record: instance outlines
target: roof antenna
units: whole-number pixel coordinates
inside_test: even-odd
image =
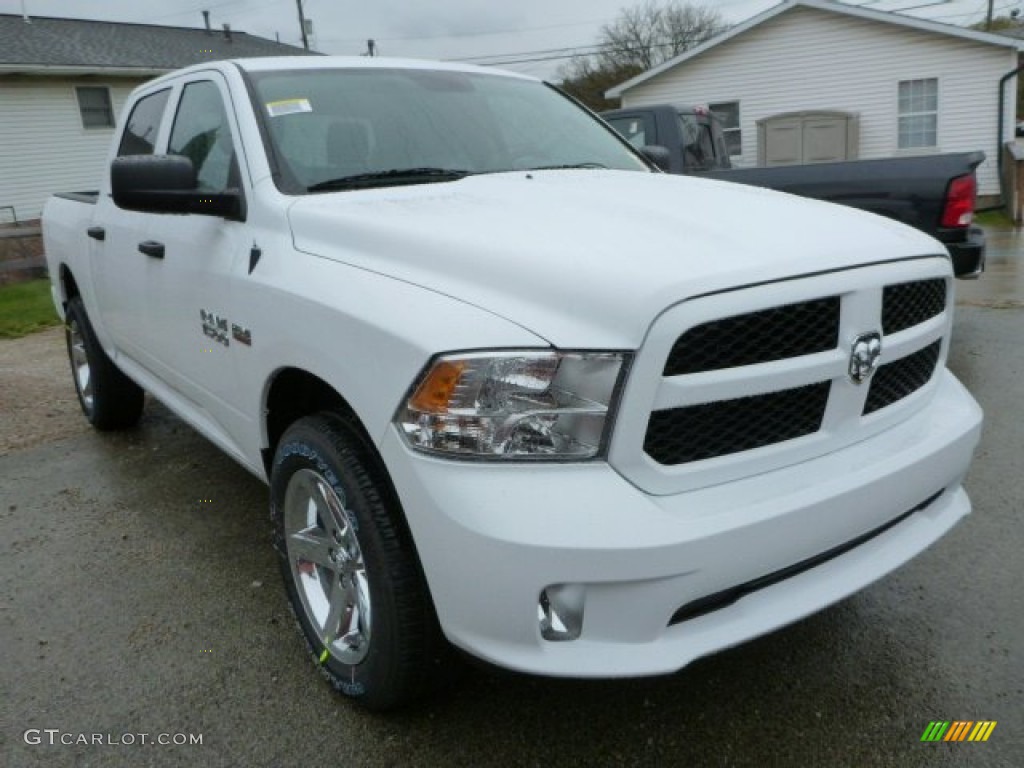
[[[28,14],[26,4],[26,0],[21,0],[21,7],[23,19],[24,23],[31,23],[31,20]]]

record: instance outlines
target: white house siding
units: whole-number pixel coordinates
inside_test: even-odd
[[[623,93],[623,107],[661,103],[694,104],[739,101],[743,152],[736,165],[753,166],[757,161],[757,120],[784,112],[811,110],[841,110],[860,114],[860,159],[871,159],[933,151],[897,149],[897,94],[899,80],[939,78],[938,152],[983,150],[988,158],[979,171],[979,194],[998,194],[996,134],[999,78],[1016,67],[1016,55],[1011,49],[805,8],[794,8]],[[1004,120],[1006,141],[1012,136],[1015,91],[1013,81],[1007,87],[1007,102]]]
[[[45,200],[55,192],[97,189],[100,183],[114,128],[83,128],[74,86],[109,86],[115,122],[131,90],[144,80],[119,78],[0,77],[0,206],[15,206],[18,221],[38,218]],[[10,220],[10,210],[0,210],[0,222]]]

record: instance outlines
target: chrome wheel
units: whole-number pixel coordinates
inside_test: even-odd
[[[361,434],[354,417],[326,410],[299,418],[285,429],[275,446],[270,475],[274,546],[296,625],[320,674],[340,693],[369,710],[384,711],[413,702],[440,685],[450,683],[456,667],[440,627],[400,505],[390,486],[381,462],[375,461],[371,442]]]
[[[330,655],[349,665],[358,664],[367,656],[371,635],[371,599],[364,558],[350,517],[343,500],[321,475],[309,469],[300,469],[290,478],[285,495],[283,512],[285,546],[292,576],[306,616]]]
[[[67,301],[65,312],[65,337],[68,356],[76,393],[81,407],[88,421],[96,428],[104,431],[128,428],[137,423],[142,413],[144,405],[144,392],[137,384],[120,371],[107,355],[96,336],[80,297],[74,296]]]
[[[77,319],[71,319],[67,327],[68,343],[71,355],[71,363],[79,395],[86,410],[91,411],[94,403],[91,369],[85,347],[85,341]]]

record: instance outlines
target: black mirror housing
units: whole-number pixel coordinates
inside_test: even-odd
[[[197,189],[197,176],[192,162],[188,157],[173,155],[135,155],[115,158],[111,166],[111,189],[114,203],[122,209],[153,213],[213,215],[236,220],[244,219],[241,193],[236,188],[217,193],[202,192]]]

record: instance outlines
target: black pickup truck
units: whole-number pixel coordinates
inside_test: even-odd
[[[764,187],[859,208],[903,222],[935,237],[948,248],[957,277],[976,279],[984,269],[985,243],[983,231],[972,224],[977,188],[975,169],[986,159],[983,152],[953,153],[912,157],[741,169],[732,168],[720,123],[713,113],[703,108],[656,105],[601,112],[603,119],[666,172],[678,174],[699,174],[734,182]]]

